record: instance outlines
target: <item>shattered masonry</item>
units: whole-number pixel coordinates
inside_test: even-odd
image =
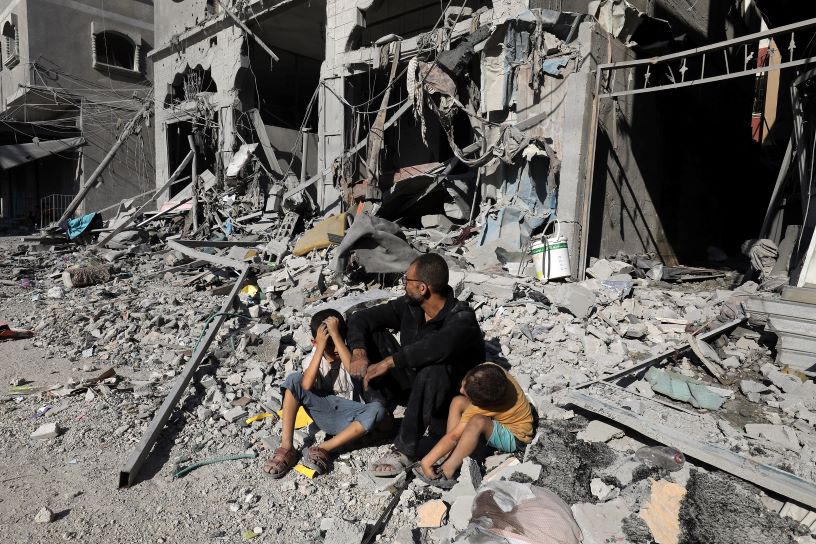
[[[226,541],[434,544],[510,540],[559,543],[811,543],[816,541],[816,259],[813,163],[816,8],[762,0],[682,2],[678,0],[472,0],[441,2],[366,0],[191,0],[151,2],[0,1],[3,118],[0,147],[0,228],[12,236],[0,238],[0,480],[0,522],[12,541],[138,541],[148,534],[159,542]],[[454,296],[474,309],[488,359],[510,370],[536,413],[533,443],[512,455],[482,447],[465,459],[451,490],[424,483],[409,469],[390,479],[371,475],[370,463],[388,453],[392,435],[368,437],[333,456],[324,475],[304,460],[278,481],[260,471],[281,444],[282,384],[313,351],[310,317],[329,307],[345,315],[402,296],[407,265],[426,251],[444,256]],[[298,451],[328,438],[304,409],[295,420],[294,445]],[[52,46],[80,43],[89,54],[67,56]],[[64,24],[49,36],[37,25],[59,15]]]

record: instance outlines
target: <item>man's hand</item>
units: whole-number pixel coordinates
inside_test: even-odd
[[[372,380],[380,377],[384,375],[392,368],[394,368],[394,362],[392,357],[389,357],[378,363],[369,366],[364,379],[364,389],[368,390],[369,382]]]
[[[349,367],[350,373],[352,377],[361,379],[365,377],[370,363],[365,348],[355,348],[352,353],[352,358]]]

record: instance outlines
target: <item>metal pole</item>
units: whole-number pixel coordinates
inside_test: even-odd
[[[134,129],[140,122],[151,106],[152,102],[148,100],[143,105],[136,115],[131,119],[114,144],[95,170],[88,179],[85,185],[71,202],[57,223],[58,225],[62,224],[70,218],[90,191],[95,185],[97,179],[107,167],[114,157],[116,153],[132,133]]]
[[[579,260],[578,279],[583,280],[585,276],[587,257],[589,232],[589,219],[594,177],[594,166],[596,154],[600,101],[600,91],[602,75],[602,69],[598,67],[595,74],[595,90],[593,98],[593,104],[588,143],[586,174],[584,186],[583,204],[580,223],[581,233],[581,242],[579,250]]]
[[[302,185],[306,179],[306,167],[308,144],[307,135],[309,129],[305,128],[301,131],[302,143],[301,163],[300,182]]]
[[[258,37],[235,15],[226,7],[222,0],[217,0],[219,4],[228,16],[248,35],[253,38],[256,43],[264,49],[273,61],[278,61],[279,57]]]
[[[198,176],[197,153],[193,135],[189,135],[188,140],[193,157],[192,158],[192,180],[191,184],[192,200],[192,205],[191,209],[193,230],[194,232],[198,230]]]
[[[249,269],[248,265],[241,263],[242,267],[237,270],[239,274],[232,290],[226,298],[222,307],[209,324],[206,333],[197,344],[191,357],[155,415],[142,439],[132,452],[121,471],[119,477],[119,487],[124,488],[133,485],[135,478],[176,405],[187,389],[195,371],[208,352],[209,347],[231,308],[234,300],[242,286]]]

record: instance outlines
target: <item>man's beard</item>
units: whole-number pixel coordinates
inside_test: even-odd
[[[422,295],[418,295],[415,297],[407,293],[404,295],[408,304],[414,306],[420,306],[424,300],[421,296]]]

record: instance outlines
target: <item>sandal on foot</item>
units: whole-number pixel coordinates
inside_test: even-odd
[[[453,488],[457,483],[457,479],[447,479],[439,466],[435,466],[435,477],[430,477],[426,476],[421,466],[414,466],[413,471],[414,475],[426,484],[442,489],[447,490]]]
[[[404,454],[393,448],[392,452],[383,456],[376,461],[369,464],[368,469],[369,474],[376,477],[395,477],[413,465],[414,461]],[[388,467],[384,469],[375,467],[385,466]]]
[[[303,450],[301,464],[315,471],[316,475],[323,475],[328,471],[329,465],[331,462],[331,456],[328,451],[316,446],[314,447],[310,447]]]
[[[262,468],[262,471],[274,479],[280,479],[290,470],[296,465],[300,457],[300,453],[294,449],[279,448],[274,451],[272,458],[268,459]]]

